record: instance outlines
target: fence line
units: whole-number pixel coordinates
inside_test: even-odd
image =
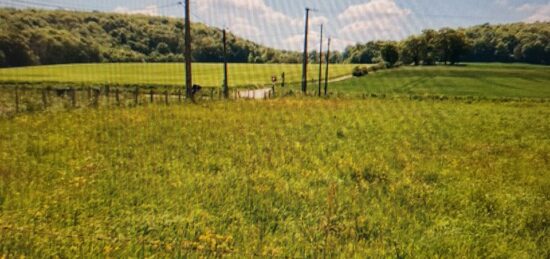
[[[87,107],[98,107],[103,104],[108,106],[112,105],[121,106],[134,106],[143,105],[149,103],[163,103],[168,106],[171,103],[182,103],[188,99],[180,88],[153,88],[131,87],[111,87],[107,86],[101,87],[47,87],[43,88],[23,86],[16,86],[12,87],[0,87],[0,114],[5,113],[8,107],[12,107],[16,113],[24,111],[35,110],[39,107],[44,110],[54,105],[56,101],[64,103],[67,108]],[[204,88],[195,95],[195,100],[224,100],[223,90],[214,88]],[[239,89],[229,89],[234,93],[229,95],[229,99],[240,99]],[[29,103],[33,103],[34,108],[28,109]],[[144,89],[149,89],[149,91],[141,91]],[[275,96],[269,95],[270,98]]]

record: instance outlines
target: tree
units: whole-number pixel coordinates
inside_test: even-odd
[[[405,64],[409,64],[414,63],[415,67],[419,65],[422,58],[427,50],[427,45],[421,37],[413,36],[405,40],[402,45],[403,45],[401,53],[401,59]]]
[[[169,47],[166,43],[162,42],[161,42],[157,45],[156,50],[157,52],[163,55],[169,54],[170,53],[170,49]]]
[[[0,67],[5,67],[6,65],[6,58],[4,53],[1,49],[0,52]]]
[[[435,46],[436,52],[440,61],[445,63],[450,62],[451,66],[452,65],[460,61],[460,57],[466,53],[467,47],[464,34],[452,29],[446,28],[440,30],[435,38]]]
[[[536,42],[524,44],[522,48],[522,52],[524,60],[530,63],[540,64],[544,64],[545,54],[545,46],[539,41]]]
[[[393,67],[398,60],[399,60],[399,50],[395,44],[391,43],[387,43],[382,47],[381,52],[381,56],[384,61],[388,63],[390,67]]]
[[[510,59],[512,55],[509,51],[508,47],[502,42],[500,42],[496,47],[496,49],[494,55],[497,60],[504,61],[508,62]]]
[[[424,49],[424,50],[421,54],[421,58],[423,65],[434,65],[437,56],[435,43],[437,35],[437,32],[433,30],[424,30],[421,36],[420,37],[424,44],[425,44]]]
[[[14,33],[10,33],[6,35],[0,35],[0,50],[4,56],[4,66],[9,67],[14,67],[32,65],[36,63],[36,58],[32,55],[32,51],[31,51],[23,38],[18,34]]]

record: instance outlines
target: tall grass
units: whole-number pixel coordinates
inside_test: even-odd
[[[550,108],[548,103],[520,102],[501,103],[481,102],[477,103],[385,100],[321,100],[295,98],[258,102],[218,102],[192,106],[151,106],[122,109],[77,110],[66,112],[49,111],[0,120],[0,254],[36,257],[150,257],[225,256],[240,257],[266,256],[297,257],[489,257],[543,258],[549,255],[550,181]]]

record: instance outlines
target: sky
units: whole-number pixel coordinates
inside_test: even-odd
[[[320,26],[324,25],[324,49],[329,35],[332,39],[332,49],[342,50],[349,45],[375,40],[400,40],[426,29],[436,29],[444,27],[458,28],[487,23],[493,24],[519,22],[550,21],[550,0],[191,0],[191,15],[192,21],[226,29],[237,35],[274,48],[292,50],[302,50],[304,37],[305,7],[316,9],[310,13],[310,49],[318,48],[320,40]],[[0,0],[0,6],[8,6],[20,8],[35,7],[50,9],[61,9],[89,11],[93,10],[122,13],[135,13],[158,16],[183,17],[183,6],[178,4],[179,0],[98,0],[94,1],[84,0]]]

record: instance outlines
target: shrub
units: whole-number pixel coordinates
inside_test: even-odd
[[[368,67],[361,66],[357,66],[353,68],[352,75],[356,77],[360,77],[368,75],[369,71]]]

